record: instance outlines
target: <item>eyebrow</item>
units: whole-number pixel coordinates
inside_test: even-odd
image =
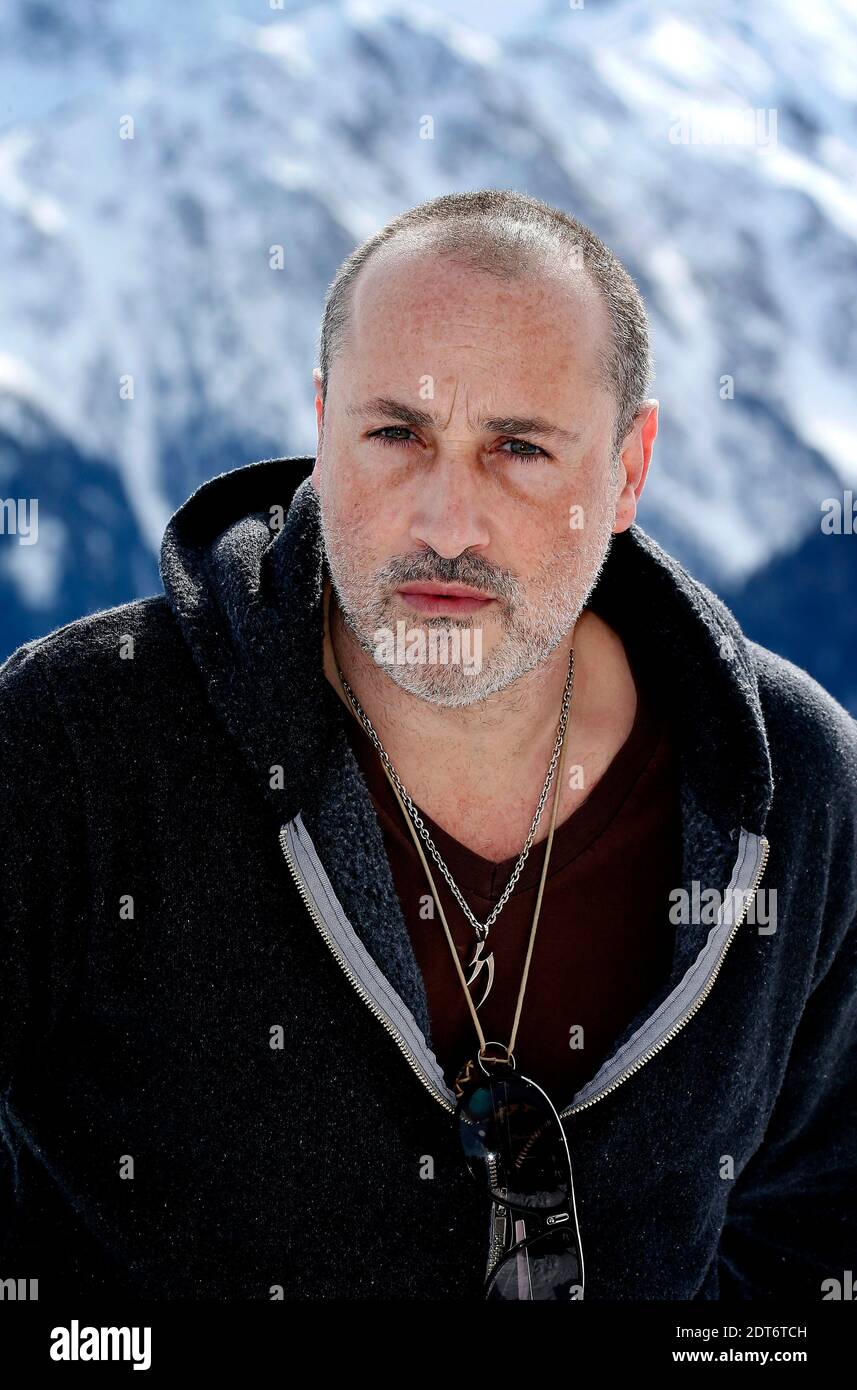
[[[554,423],[538,416],[498,416],[494,417],[483,417],[477,422],[480,429],[486,432],[510,434],[537,434],[544,437],[557,439],[569,444],[580,442],[581,435],[579,431],[569,431]],[[437,426],[437,418],[431,413],[388,397],[378,396],[358,405],[350,405],[345,408],[345,413],[353,417],[364,418],[382,416],[394,419],[413,428],[428,428]]]

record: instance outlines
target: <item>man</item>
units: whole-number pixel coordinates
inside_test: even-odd
[[[401,215],[346,260],[327,296],[317,380],[318,456],[256,462],[208,481],[170,519],[160,559],[165,593],[79,620],[17,650],[0,671],[2,859],[0,1274],[39,1278],[41,1291],[232,1299],[386,1298],[823,1299],[842,1295],[857,1248],[856,723],[804,672],[746,639],[729,611],[634,522],[657,431],[645,314],[634,283],[591,231],[533,198],[489,190],[440,198]],[[482,1172],[531,1112],[540,1116],[527,1141],[568,1201],[561,1211]],[[473,1095],[491,1094],[483,1126],[471,1126]],[[545,1278],[547,1239],[553,1262],[575,1277]]]

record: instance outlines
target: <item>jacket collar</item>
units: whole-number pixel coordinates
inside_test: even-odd
[[[314,458],[294,456],[257,462],[208,480],[172,515],[161,545],[161,574],[166,596],[201,675],[212,707],[242,752],[278,828],[301,811],[336,892],[358,934],[428,1035],[428,1004],[394,888],[374,810],[344,731],[345,712],[322,669],[325,559],[317,497],[309,478]],[[735,858],[740,828],[762,834],[773,794],[770,758],[751,647],[728,609],[636,524],[614,539],[590,604],[620,635],[632,661],[649,680],[671,723],[680,762],[684,882],[725,887]],[[707,928],[685,926],[675,941],[674,982],[704,944]]]

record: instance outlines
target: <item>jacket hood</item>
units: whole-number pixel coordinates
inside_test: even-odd
[[[165,593],[216,713],[237,743],[279,823],[316,803],[334,761],[343,757],[348,743],[335,737],[345,711],[323,674],[323,589],[326,566],[317,494],[311,484],[312,456],[292,456],[258,461],[217,476],[201,485],[170,518],[161,545],[160,571]],[[741,827],[762,834],[773,794],[770,758],[751,646],[727,607],[636,524],[615,537],[589,605],[619,633],[633,662],[654,688],[674,730],[681,767],[683,816],[694,834],[735,837]],[[705,850],[686,841],[686,851]]]

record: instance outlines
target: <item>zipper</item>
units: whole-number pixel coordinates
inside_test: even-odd
[[[484,1278],[486,1283],[502,1258],[506,1245],[506,1224],[507,1220],[506,1209],[497,1200],[492,1200],[491,1211],[489,1250]]]
[[[491,1210],[489,1249],[485,1274],[486,1282],[502,1256],[506,1242],[507,1218],[507,1209],[499,1202],[492,1200]],[[490,1155],[487,1160],[489,1169],[489,1177],[492,1190],[496,1190],[497,1177],[496,1166],[496,1158]],[[505,1195],[507,1189],[503,1189],[500,1195]]]
[[[450,1114],[455,1113],[455,1107],[426,1072],[402,1035],[357,978],[317,911],[299,871],[286,837],[286,825],[282,825],[279,835],[280,843],[293,880],[315,926],[358,995],[391,1036],[414,1073],[437,1102]],[[725,943],[707,985],[691,1007],[656,1044],[635,1061],[629,1068],[596,1095],[576,1105],[572,1104],[559,1113],[561,1119],[587,1108],[610,1094],[670,1042],[692,1018],[708,996],[720,971],[726,954],[748,911],[767,864],[770,846],[766,837],[760,836],[762,857],[750,888],[745,890],[743,907]]]
[[[648,1051],[635,1061],[633,1065],[595,1096],[577,1105],[572,1104],[560,1113],[561,1119],[585,1109],[611,1093],[671,1041],[695,1014],[710,993],[722,966],[726,954],[739,928],[743,922],[762,877],[767,863],[770,845],[766,837],[761,835],[762,857],[751,887],[745,892],[745,899],[741,912],[724,945],[717,963],[705,988],[684,1016]]]
[[[451,1115],[456,1108],[425,1073],[403,1037],[365,989],[352,970],[318,914],[301,877],[285,835],[286,826],[282,826],[279,836],[284,855],[298,890],[316,927],[357,993],[394,1039],[401,1052],[425,1087]]]

